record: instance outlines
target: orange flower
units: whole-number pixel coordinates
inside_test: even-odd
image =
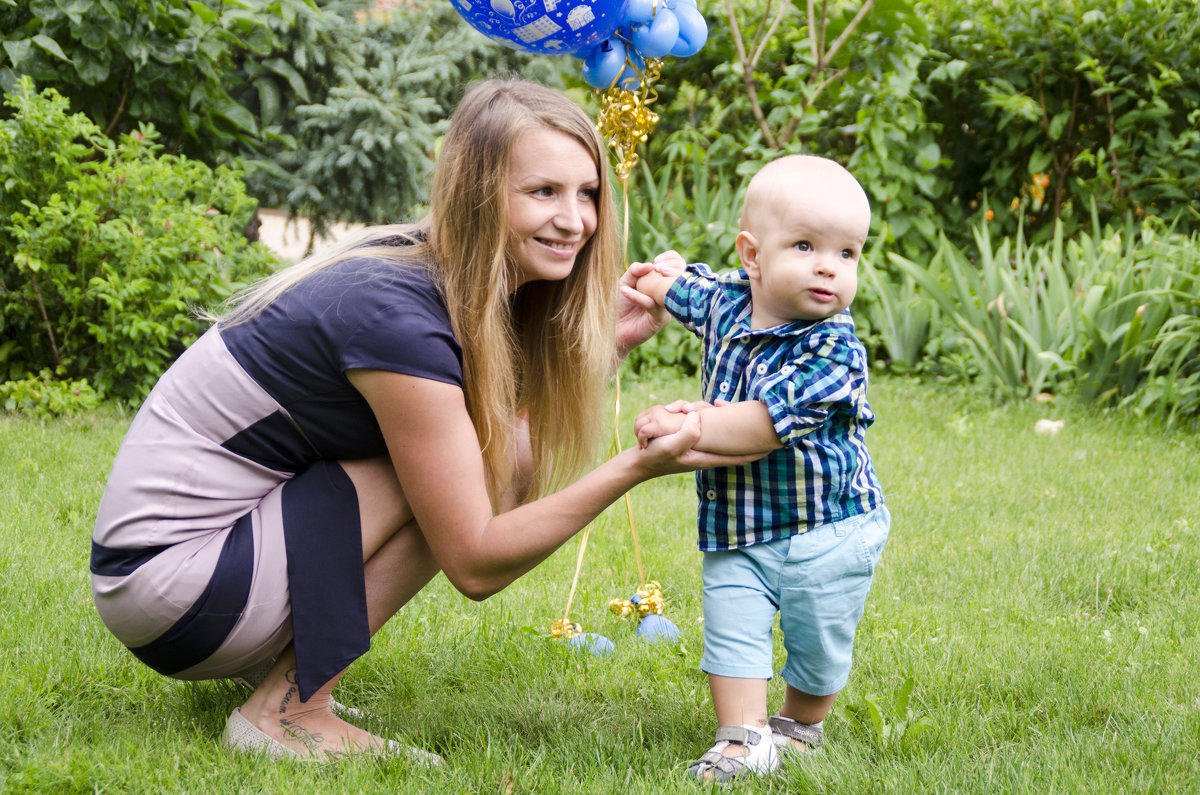
[[[985,217],[986,221],[991,222],[994,218],[994,212],[992,209],[988,209],[985,213]]]

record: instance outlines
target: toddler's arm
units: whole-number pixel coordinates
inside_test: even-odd
[[[718,401],[716,406],[703,402],[691,402],[677,401],[671,404],[652,407],[641,413],[635,421],[639,445],[644,447],[652,438],[671,433],[682,425],[684,417],[690,413],[699,413],[701,422],[701,436],[692,448],[712,453],[750,455],[765,454],[782,447],[766,404],[756,400],[734,402]]]

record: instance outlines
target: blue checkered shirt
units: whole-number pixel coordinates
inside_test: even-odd
[[[800,321],[757,330],[750,329],[751,301],[749,280],[742,270],[715,275],[706,265],[694,264],[672,286],[664,301],[668,310],[703,341],[702,383],[704,400],[760,400],[766,404],[783,448],[747,465],[706,470],[696,472],[699,501],[699,548],[704,551],[724,550],[784,538],[882,506],[882,492],[863,437],[875,418],[867,402],[867,359],[848,311],[818,322]]]

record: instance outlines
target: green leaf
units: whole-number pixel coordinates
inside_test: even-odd
[[[15,67],[19,67],[21,63],[26,57],[31,46],[31,40],[27,39],[4,41],[3,45],[11,63]]]
[[[206,25],[212,25],[219,17],[218,13],[199,0],[191,0],[190,5],[192,11],[201,22]]]
[[[43,34],[39,34],[33,37],[32,41],[45,51],[67,63],[71,63],[71,60],[64,53],[57,41]]]

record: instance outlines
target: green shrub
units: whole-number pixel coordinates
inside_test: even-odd
[[[213,164],[222,160],[225,151],[237,144],[252,144],[261,137],[260,120],[231,94],[239,88],[238,66],[273,49],[272,20],[292,20],[312,9],[312,0],[83,0],[39,0],[27,2],[4,1],[0,3],[0,91],[12,92],[23,75],[45,88],[54,88],[70,100],[72,109],[84,113],[111,137],[138,130],[141,124],[152,124],[159,130],[166,148]]]
[[[953,68],[956,79],[933,82],[927,113],[942,129],[942,150],[948,157],[939,177],[954,185],[957,202],[977,211],[992,210],[997,229],[1011,236],[1020,224],[1032,239],[1050,239],[1057,221],[1062,221],[1068,235],[1090,226],[1088,208],[1094,204],[1102,222],[1119,222],[1128,213],[1154,215],[1170,220],[1197,221],[1194,204],[1200,196],[1200,19],[1194,0],[986,0],[958,0],[927,6],[933,37],[929,47],[938,55],[925,68],[934,72]]]
[[[201,333],[205,325],[194,316],[192,308],[219,303],[235,288],[266,273],[279,262],[265,247],[248,244],[242,231],[255,208],[236,172],[224,167],[213,169],[181,156],[163,155],[154,128],[144,127],[113,142],[81,114],[67,114],[67,101],[50,88],[37,95],[27,77],[6,100],[15,114],[0,123],[0,309],[0,377],[16,381],[48,369],[66,380],[86,379],[101,395],[133,400],[143,398],[165,366]]]
[[[50,371],[44,369],[35,377],[0,383],[0,405],[6,412],[17,412],[47,418],[90,411],[99,406],[99,397],[85,379],[71,381],[54,379]]]

